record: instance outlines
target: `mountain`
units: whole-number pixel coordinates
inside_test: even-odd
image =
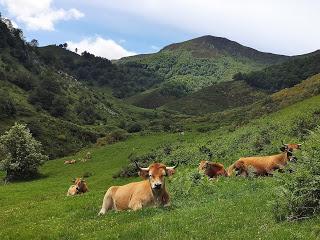
[[[130,98],[129,102],[140,107],[148,107],[144,102],[143,98],[152,99],[150,98],[159,99],[159,92],[164,98],[160,97],[161,101],[157,104],[155,99],[153,105],[158,107],[171,101],[172,97],[181,97],[219,82],[231,81],[234,74],[240,72],[249,72],[255,70],[259,70],[271,65],[283,62],[291,58],[286,56],[260,52],[224,38],[209,36],[202,37],[180,43],[173,44],[166,47],[157,53],[151,54],[140,55],[124,58],[116,62],[120,67],[122,64],[135,63],[142,64],[163,78],[163,82],[146,91],[147,93],[137,94],[137,103]]]
[[[51,46],[44,48],[40,48],[33,44],[24,41],[21,30],[10,27],[4,22],[0,21],[0,128],[1,134],[17,121],[26,123],[35,137],[42,142],[45,152],[52,158],[69,154],[95,142],[99,138],[114,130],[121,128],[125,131],[134,132],[144,129],[155,128],[162,131],[162,120],[170,120],[171,116],[165,116],[160,112],[155,112],[129,105],[115,97],[110,93],[115,84],[133,89],[137,88],[138,84],[131,85],[127,81],[132,74],[139,77],[151,78],[144,70],[136,71],[134,66],[130,69],[126,67],[119,68],[106,59],[98,58],[86,53],[80,56],[58,46]],[[111,84],[96,84],[96,80],[109,82]],[[100,68],[106,71],[99,72]]]

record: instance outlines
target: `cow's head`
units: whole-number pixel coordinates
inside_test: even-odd
[[[301,148],[302,144],[289,143],[285,144],[282,140],[282,144],[285,149],[290,149],[292,151],[297,150],[301,150]]]
[[[293,155],[293,149],[288,146],[284,145],[284,146],[280,148],[281,151],[285,153],[286,153],[288,161],[293,162],[297,162],[297,157]]]
[[[85,184],[86,184],[84,179],[80,178],[77,178],[73,180],[74,183],[76,187],[76,189],[79,193],[80,192],[85,188]]]
[[[137,164],[139,163],[135,162],[136,165],[139,170],[139,174],[142,178],[150,180],[149,181],[152,189],[156,191],[156,190],[160,190],[164,188],[165,182],[165,176],[170,176],[174,174],[175,172],[175,168],[178,166],[168,167],[163,164],[159,163],[155,163],[151,164],[148,168],[142,168]]]
[[[209,162],[210,161],[202,160],[199,165],[198,169],[199,171],[203,171],[207,169]]]

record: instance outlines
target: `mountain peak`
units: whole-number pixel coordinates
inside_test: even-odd
[[[175,43],[165,47],[160,51],[176,51],[181,50],[190,51],[194,57],[205,57],[230,56],[238,58],[249,58],[256,61],[266,63],[275,63],[282,60],[290,58],[286,56],[269,53],[261,52],[252,48],[244,46],[236,42],[223,37],[219,37],[207,35],[179,43]]]

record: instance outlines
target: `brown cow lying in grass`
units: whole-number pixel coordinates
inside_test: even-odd
[[[230,177],[235,169],[238,175],[244,176],[248,176],[250,169],[252,169],[254,174],[262,176],[265,175],[272,175],[273,171],[278,169],[283,170],[286,165],[287,165],[288,161],[297,161],[296,157],[294,157],[292,153],[292,149],[290,149],[285,145],[279,149],[283,152],[277,155],[267,156],[261,156],[247,157],[241,158],[229,167],[227,171]]]
[[[228,175],[223,165],[223,164],[211,162],[204,160],[202,160],[199,165],[199,168],[198,168],[200,172],[204,172],[204,174],[210,178],[215,178],[219,176],[228,176]]]
[[[67,195],[67,196],[71,196],[87,192],[88,190],[87,184],[86,184],[85,180],[82,179],[82,178],[78,178],[74,180],[73,179],[74,185],[71,185],[68,190]]]
[[[65,159],[64,164],[75,164],[76,162],[76,160],[66,160]]]
[[[139,174],[144,180],[139,182],[135,182],[122,186],[113,186],[109,188],[104,197],[102,207],[98,215],[103,215],[107,211],[112,209],[117,210],[128,210],[126,209],[138,210],[144,207],[151,206],[169,206],[169,195],[166,189],[165,184],[165,176],[170,176],[174,174],[176,166],[172,167],[167,167],[163,164],[159,163],[155,163],[151,164],[148,168],[140,168],[136,162],[136,164],[139,170]]]

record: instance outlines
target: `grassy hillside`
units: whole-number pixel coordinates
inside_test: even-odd
[[[225,110],[220,112],[215,112],[187,118],[189,119],[184,119],[184,124],[187,128],[198,129],[198,131],[204,132],[219,128],[222,126],[227,126],[231,131],[244,125],[250,121],[277,111],[298,102],[320,94],[319,85],[320,75],[316,74],[291,88],[284,89],[273,94],[267,95],[256,102],[246,105]],[[191,110],[193,105],[190,102]],[[212,106],[208,103],[209,107],[207,109]],[[244,100],[247,96],[243,96]],[[187,106],[186,109],[190,109]]]
[[[164,78],[164,83],[160,85],[160,89],[155,89],[153,93],[149,91],[145,94],[140,94],[137,102],[132,102],[138,106],[142,106],[141,102],[145,102],[142,97],[157,99],[160,92],[164,96],[173,96],[180,97],[191,93],[219,82],[230,81],[235,73],[240,72],[248,72],[261,69],[269,65],[285,61],[290,58],[285,56],[259,52],[255,50],[241,45],[227,39],[209,36],[205,36],[199,38],[167,46],[158,53],[134,56],[125,58],[117,62],[119,66],[126,63],[137,63],[145,65],[149,69]],[[166,103],[169,101],[162,101],[162,97],[157,105],[160,106],[162,102]]]
[[[200,115],[208,113],[224,111],[230,109],[239,107],[251,104],[257,101],[265,98],[267,94],[252,87],[243,81],[232,81],[228,82],[218,83],[208,87],[204,88],[194,93],[187,96],[171,102],[163,106],[166,109],[174,110],[180,112],[187,114],[196,115]]]
[[[213,152],[213,160],[228,165],[241,156],[252,154],[269,154],[277,152],[281,141],[290,142],[302,142],[307,146],[309,134],[305,129],[312,129],[320,123],[319,112],[320,97],[313,97],[253,122],[232,132],[223,129],[205,134],[190,132],[183,136],[178,134],[161,134],[131,137],[126,141],[102,148],[92,149],[93,157],[89,162],[65,166],[62,159],[48,162],[41,168],[44,178],[28,182],[13,183],[0,187],[1,212],[0,225],[1,239],[97,239],[101,238],[112,239],[143,239],[151,236],[155,239],[186,238],[221,239],[317,239],[319,231],[319,216],[299,222],[276,222],[273,216],[273,203],[277,186],[277,178],[222,178],[217,181],[209,181],[198,176],[196,168],[199,160],[208,157],[200,150],[204,146]],[[134,154],[139,156],[156,152],[157,160],[169,163],[182,162],[175,175],[166,181],[172,198],[172,206],[166,209],[158,208],[143,209],[137,212],[111,212],[101,218],[97,216],[105,190],[112,185],[118,185],[133,181],[138,178],[121,178],[113,179],[112,176],[123,166],[128,165],[128,156]],[[65,197],[71,178],[82,175],[86,172],[93,174],[87,180],[91,191],[82,196]],[[75,157],[83,157],[85,150]],[[303,127],[300,120],[305,121]],[[301,153],[297,153],[300,160]]]

